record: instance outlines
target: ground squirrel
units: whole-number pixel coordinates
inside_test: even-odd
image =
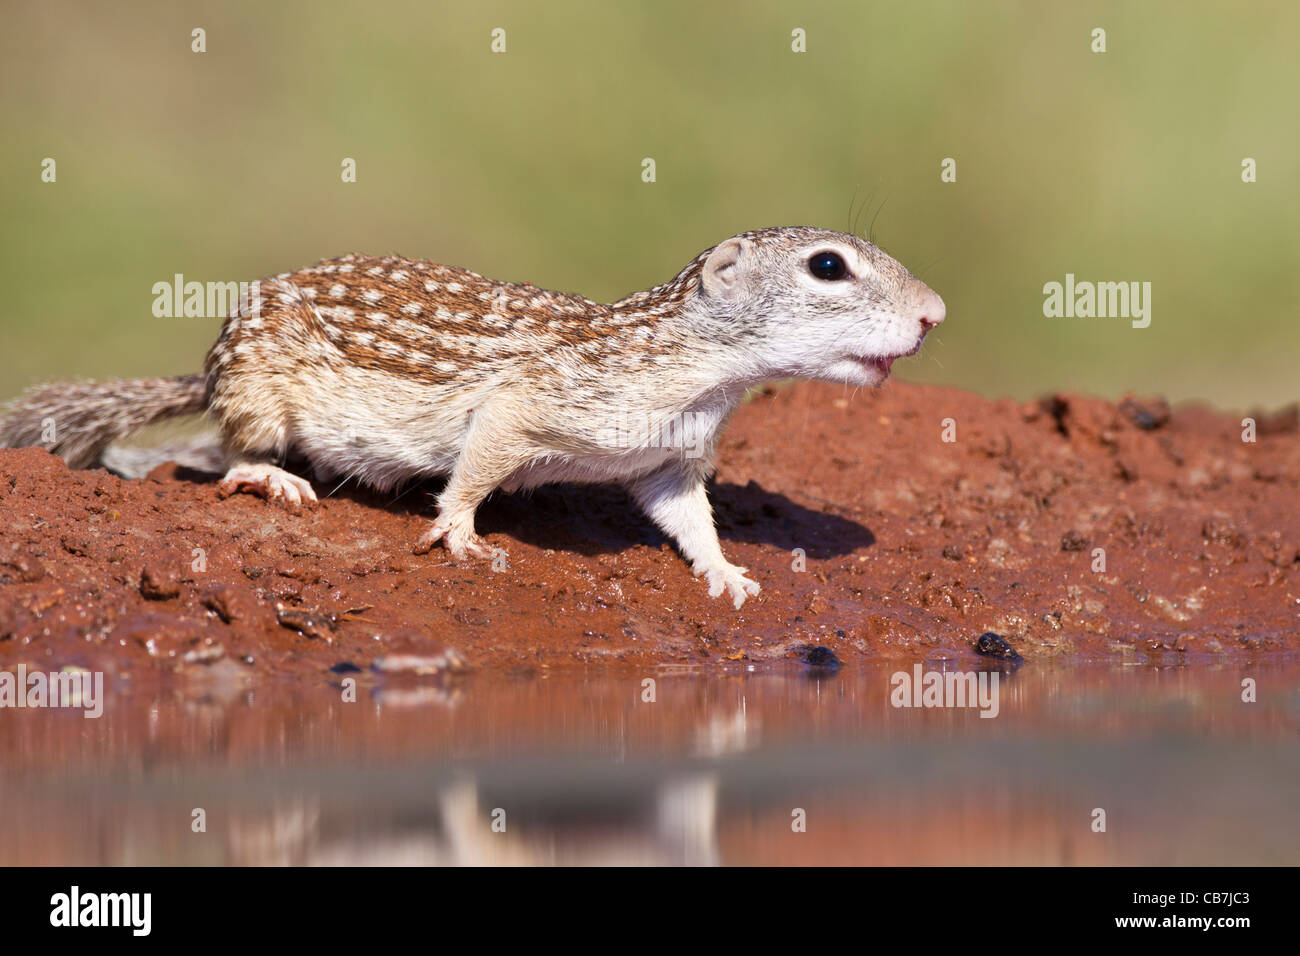
[[[715,597],[727,592],[737,608],[760,587],[722,554],[705,488],[719,431],[748,388],[768,380],[798,377],[859,386],[880,385],[896,358],[913,354],[946,313],[942,299],[894,259],[859,237],[805,226],[746,231],[701,253],[670,282],[606,305],[425,261],[348,255],[266,280],[228,316],[199,376],[40,386],[14,400],[0,424],[0,446],[44,445],[76,467],[91,467],[111,441],[157,420],[206,410],[218,423],[228,467],[218,492],[251,491],[292,508],[317,500],[310,482],[279,467],[290,453],[307,460],[320,480],[352,478],[382,491],[429,474],[451,476],[437,499],[438,517],[415,545],[419,554],[441,541],[456,559],[492,553],[473,528],[477,506],[497,487],[510,491],[549,482],[619,482],[677,546]]]

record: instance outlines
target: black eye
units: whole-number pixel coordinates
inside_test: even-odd
[[[842,257],[836,253],[828,251],[813,254],[808,263],[809,270],[816,278],[827,281],[835,281],[845,279],[849,273]]]

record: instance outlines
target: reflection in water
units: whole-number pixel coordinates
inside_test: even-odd
[[[716,842],[717,781],[708,773],[659,782],[644,808],[626,797],[606,807],[587,794],[575,793],[573,803],[524,812],[522,825],[503,807],[486,807],[472,778],[462,778],[432,790],[426,799],[397,813],[391,806],[376,828],[359,826],[353,807],[343,813],[323,811],[319,800],[277,804],[268,816],[232,820],[228,843],[229,863],[240,865],[456,865],[520,866],[557,864],[578,865],[714,865],[719,862]]]
[[[1167,668],[1030,666],[1001,674],[998,717],[983,720],[973,708],[896,708],[890,705],[891,675],[909,665],[798,671],[660,670],[651,674],[471,675],[450,683],[380,681],[362,674],[352,703],[335,675],[317,685],[246,683],[239,671],[208,670],[202,682],[149,690],[111,686],[102,719],[51,711],[0,711],[0,863],[418,865],[857,863],[880,864],[1187,864],[1300,862],[1299,666],[1275,664]],[[1257,682],[1257,702],[1242,702],[1244,678]],[[1105,812],[1105,832],[1094,831],[1098,809]]]

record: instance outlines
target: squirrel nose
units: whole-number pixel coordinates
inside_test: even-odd
[[[928,293],[917,310],[917,317],[925,333],[942,323],[946,314],[946,307],[941,297],[929,289]]]

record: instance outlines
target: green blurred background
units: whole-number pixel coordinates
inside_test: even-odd
[[[219,322],[152,317],[152,285],[178,272],[203,282],[254,279],[349,251],[428,258],[606,300],[666,280],[700,250],[737,231],[782,223],[849,229],[851,208],[880,244],[946,297],[949,319],[899,376],[1022,397],[1063,388],[1112,396],[1128,390],[1245,408],[1297,399],[1300,139],[1300,3],[727,2],[181,3],[6,3],[0,53],[3,101],[0,399],[46,378],[174,374],[198,369]],[[1042,286],[1069,272],[1083,279],[1152,282],[1153,324],[1137,331],[1122,319],[1045,319]],[[507,53],[490,53],[491,28],[506,28]],[[42,158],[57,159],[57,184],[40,182]],[[1106,28],[1108,53],[1090,52],[1092,28]],[[358,183],[340,181],[342,158],[357,159]],[[1258,160],[1258,183],[1241,182],[1242,158]],[[207,53],[190,52],[192,28],[207,29]],[[957,159],[957,183],[940,182],[942,158]],[[642,158],[657,160],[657,182],[641,182]],[[791,52],[793,28],[807,31],[807,53]]]

